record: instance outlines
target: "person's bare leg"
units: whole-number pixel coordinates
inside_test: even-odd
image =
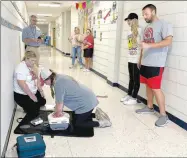
[[[161,116],[162,115],[166,115],[165,106],[165,97],[161,89],[153,89],[154,94],[156,98],[157,103],[159,106]]]
[[[92,68],[91,67],[91,58],[88,58],[88,69]]]
[[[153,108],[153,96],[154,98],[153,90],[147,85],[146,84],[146,88],[147,100],[147,104],[149,108]]]
[[[89,67],[92,68],[93,64],[92,58],[89,58],[90,62],[90,63]]]
[[[136,113],[141,114],[148,113],[146,114],[150,113],[148,114],[153,114],[155,112],[153,106],[153,99],[154,95],[153,90],[149,87],[147,86],[149,85],[146,85],[146,89],[147,99],[147,106],[145,106],[145,107],[141,109],[137,109],[136,112]]]
[[[85,66],[87,70],[89,67],[89,62],[88,64],[89,61],[88,60],[90,59],[86,58],[85,59]]]

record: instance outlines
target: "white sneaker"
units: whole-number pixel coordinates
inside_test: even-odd
[[[72,69],[76,66],[72,65],[68,68]]]
[[[80,65],[80,69],[83,69],[83,67],[84,66]]]
[[[109,117],[101,108],[97,107],[95,113],[96,119],[99,120],[104,120],[102,119],[110,121],[110,118]]]
[[[132,98],[128,98],[130,99],[124,101],[123,104],[126,105],[133,105],[137,104],[137,99]]]
[[[86,72],[90,72],[90,70],[89,69],[85,69],[82,71]]]
[[[107,120],[100,120],[99,123],[99,127],[102,128],[109,127],[113,124],[109,121]]]
[[[121,99],[120,101],[122,102],[126,101],[132,97],[128,95],[122,98]]]

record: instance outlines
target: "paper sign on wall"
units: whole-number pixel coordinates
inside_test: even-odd
[[[100,21],[98,21],[98,28],[100,28]]]
[[[111,8],[105,16],[104,19],[104,24],[107,18],[108,17],[109,17],[111,13]]]
[[[113,2],[112,9],[112,19],[111,23],[114,24],[112,23],[116,23],[118,16],[115,14],[117,14],[116,11],[117,13],[116,9],[117,3],[115,2],[117,1]]]
[[[96,38],[96,30],[94,30],[94,38]]]
[[[101,19],[102,17],[102,10],[99,10],[97,15],[97,19]]]
[[[95,24],[95,15],[93,18],[93,24]]]
[[[102,32],[100,32],[100,41],[102,41]]]

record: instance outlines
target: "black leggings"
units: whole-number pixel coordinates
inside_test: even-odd
[[[75,123],[76,128],[77,127],[90,128],[95,127],[99,127],[99,122],[95,121],[92,121],[92,119],[93,113],[92,115],[93,108],[91,111],[81,114],[75,114],[75,121],[74,119]]]
[[[137,98],[137,96],[140,86],[140,72],[137,66],[137,64],[133,63],[128,62],[130,63],[128,63],[129,77],[130,78],[129,82],[128,95],[132,96],[133,98]]]
[[[30,121],[35,118],[39,115],[40,107],[44,106],[46,103],[46,99],[42,97],[39,91],[37,91],[36,95],[38,102],[34,102],[28,95],[17,94],[19,93],[14,92],[14,99],[17,104],[21,107],[23,108],[26,113],[28,118]]]

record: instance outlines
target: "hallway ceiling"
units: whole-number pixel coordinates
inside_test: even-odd
[[[27,8],[29,16],[32,15],[36,15],[38,17],[38,21],[40,21],[37,23],[42,23],[42,22],[44,23],[54,21],[56,18],[57,17],[61,14],[61,12],[68,10],[72,7],[70,6],[75,6],[76,1],[25,1]],[[60,7],[38,6],[41,4],[45,5],[49,4],[56,5],[60,5]],[[53,16],[46,16],[42,15],[40,16],[36,14],[50,14]]]

